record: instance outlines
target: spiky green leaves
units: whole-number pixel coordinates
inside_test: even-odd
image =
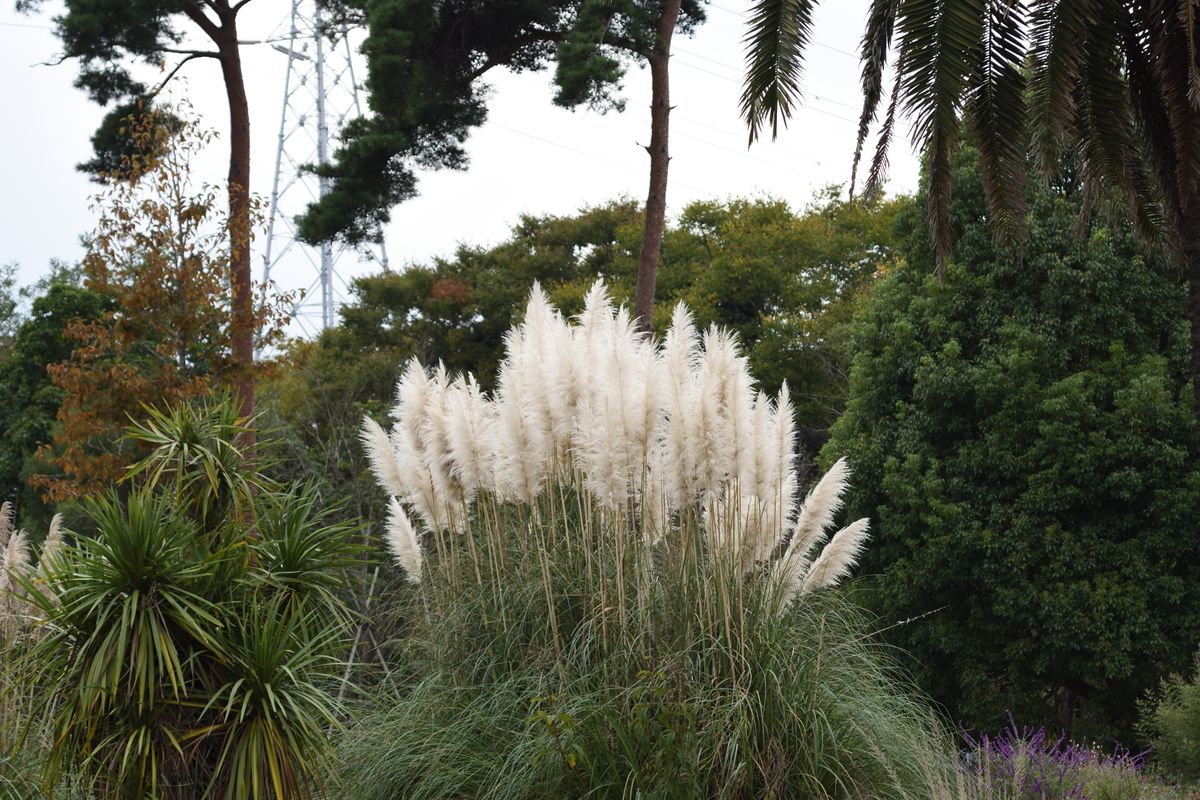
[[[746,83],[740,102],[741,114],[748,124],[750,142],[754,142],[769,123],[772,137],[777,136],[780,125],[784,125],[801,98],[800,86],[803,70],[804,53],[812,32],[812,15],[816,0],[761,0],[753,8],[750,15],[749,30],[744,39],[748,52],[748,62]]]
[[[82,776],[97,797],[218,798],[290,800],[311,797],[325,771],[336,703],[327,693],[347,638],[346,577],[358,549],[350,542],[357,527],[334,522],[312,486],[279,487],[248,472],[234,439],[241,428],[228,400],[193,409],[157,414],[137,432],[157,448],[135,473],[141,482],[123,497],[115,494],[87,503],[88,522],[67,541],[60,533],[49,536],[36,574],[28,572],[19,583],[33,610],[22,647],[5,654],[29,665],[28,679],[43,720],[55,731],[43,775],[51,788],[69,771]]]

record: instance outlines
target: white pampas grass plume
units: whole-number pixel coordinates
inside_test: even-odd
[[[653,547],[660,541],[665,534],[669,517],[662,477],[661,469],[653,469],[646,475],[646,486],[642,495],[641,506],[642,529],[645,542],[648,547]]]
[[[450,379],[444,364],[439,363],[429,384],[422,424],[419,433],[419,445],[423,463],[429,474],[437,505],[456,507],[463,503],[463,489],[455,473],[450,443],[448,396],[450,392]]]
[[[714,545],[742,564],[747,569],[769,559],[783,532],[777,524],[771,509],[760,499],[752,495],[742,495],[731,485],[721,496],[711,499],[705,511],[706,530]]]
[[[388,435],[379,424],[369,417],[364,417],[360,436],[377,482],[393,497],[404,497],[409,490],[397,460],[396,454]]]
[[[699,357],[699,342],[690,312],[682,302],[675,306],[670,327],[667,332],[659,359],[664,383],[662,400],[665,416],[661,423],[659,447],[663,464],[668,466],[662,474],[666,496],[672,508],[683,508],[694,503],[699,492],[697,463],[699,447],[696,437],[697,429],[692,418],[697,393],[696,374]]]
[[[850,573],[869,535],[869,519],[863,518],[852,523],[835,534],[809,569],[800,592],[803,595],[817,589],[834,586]]]
[[[0,561],[0,571],[9,576],[20,574],[20,572],[28,569],[30,556],[30,552],[26,533],[22,530],[11,534],[9,538]]]
[[[777,398],[772,416],[773,429],[769,442],[763,443],[772,450],[774,456],[772,469],[777,471],[771,477],[772,483],[778,486],[779,504],[785,524],[791,522],[794,518],[796,507],[796,475],[797,447],[795,431],[795,415],[787,382],[783,381]]]
[[[461,485],[465,500],[470,501],[478,491],[495,491],[495,480],[491,441],[494,422],[490,405],[472,376],[457,379],[452,385],[446,398],[447,428],[447,440],[453,473]]]
[[[694,426],[691,436],[697,449],[697,479],[701,493],[706,497],[714,497],[720,494],[726,481],[736,476],[738,448],[750,443],[735,443],[735,430],[746,430],[749,422],[743,417],[744,407],[731,409],[730,401],[742,395],[742,390],[736,385],[743,382],[744,362],[740,362],[736,346],[730,334],[712,326],[703,335],[704,349],[697,372],[697,393],[690,418]]]
[[[30,553],[26,534],[23,530],[10,533],[3,551],[0,555],[0,637],[5,641],[13,641],[25,618],[24,593],[20,583],[20,577],[28,572]]]
[[[38,560],[38,577],[43,580],[47,578],[50,565],[62,546],[63,531],[62,526],[62,513],[55,513],[52,518]]]
[[[831,467],[811,491],[804,502],[784,559],[798,559],[802,562],[807,562],[808,555],[814,546],[818,544],[833,521],[834,516],[841,506],[843,494],[848,485],[849,469],[846,459],[842,457]]]
[[[660,405],[660,381],[655,350],[638,332],[627,309],[622,308],[604,322],[596,322],[589,345],[591,355],[588,360],[590,371],[587,389],[579,406],[573,452],[576,463],[583,472],[586,484],[594,496],[609,507],[617,508],[639,493],[659,425]]]
[[[6,547],[13,532],[14,526],[14,511],[11,503],[7,501],[0,505],[0,550]]]
[[[397,565],[404,569],[408,580],[418,583],[421,579],[423,556],[422,549],[415,529],[406,512],[395,498],[389,498],[389,512],[385,535],[387,544]]]
[[[497,401],[495,452],[496,476],[498,491],[504,497],[530,504],[535,502],[541,491],[551,459],[549,432],[539,416],[531,412],[525,403],[527,383],[509,371],[502,368],[499,378],[499,397]]]

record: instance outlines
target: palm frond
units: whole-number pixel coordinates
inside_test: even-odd
[[[951,157],[959,142],[961,113],[970,78],[975,72],[982,54],[984,0],[906,0],[899,9],[897,25],[904,57],[901,63],[901,88],[904,111],[913,119],[913,137],[916,144],[927,153],[928,193],[927,221],[930,229],[939,278],[950,251],[952,238],[950,227]]]
[[[1035,0],[1032,8],[1030,33],[1032,70],[1030,82],[1030,116],[1035,156],[1044,175],[1048,175],[1058,169],[1062,155],[1064,134],[1072,124],[1076,113],[1075,90],[1082,74],[1088,33],[1096,17],[1100,0]]]
[[[1023,234],[1027,206],[1025,193],[1026,181],[1026,148],[1025,79],[1021,69],[1024,53],[1024,9],[1020,3],[994,2],[989,4],[984,23],[983,45],[976,85],[968,100],[966,112],[979,143],[984,189],[991,221],[1002,239],[1014,242]]]
[[[764,125],[769,123],[773,137],[778,135],[780,124],[786,124],[801,96],[800,85],[803,72],[804,51],[811,37],[815,0],[759,0],[751,10],[747,33],[743,40],[747,50],[747,73],[739,110],[749,128],[749,142],[757,140]]]
[[[880,192],[886,178],[889,165],[889,152],[894,133],[901,85],[900,81],[902,72],[900,62],[903,58],[902,53],[897,62],[895,81],[886,113],[881,128],[870,170],[862,193],[864,197],[872,197]]]
[[[861,43],[862,74],[861,81],[864,97],[851,173],[849,195],[854,196],[858,169],[864,145],[882,97],[883,75],[886,66],[894,29],[897,10],[901,0],[873,0],[868,15],[867,25]],[[889,113],[889,122],[894,116],[894,103],[892,109],[893,113]],[[890,136],[891,125],[887,125]]]
[[[1110,22],[1097,22],[1088,33],[1083,71],[1076,94],[1078,152],[1085,181],[1118,189],[1125,194],[1136,226],[1143,237],[1153,241],[1162,229],[1161,194],[1147,170],[1135,133],[1119,46],[1120,36],[1118,28]]]

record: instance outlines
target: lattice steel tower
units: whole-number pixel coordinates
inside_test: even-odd
[[[303,166],[330,162],[330,138],[347,120],[361,114],[350,43],[345,26],[333,28],[325,21],[317,0],[293,0],[286,48],[279,44],[271,45],[288,56],[275,170],[269,208],[263,268],[263,282],[272,281],[281,289],[305,292],[292,309],[292,318],[307,334],[335,324],[337,307],[345,299],[346,281],[338,271],[339,263],[355,257],[371,259],[387,269],[387,256],[383,244],[365,252],[326,243],[314,249],[296,238],[295,219],[310,203],[327,194],[330,180],[304,171]]]

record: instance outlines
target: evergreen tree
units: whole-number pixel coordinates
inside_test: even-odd
[[[616,93],[629,63],[647,63],[651,74],[650,180],[639,259],[635,309],[643,329],[649,329],[665,220],[668,165],[669,61],[673,33],[689,34],[704,18],[703,0],[490,0],[486,2],[411,0],[335,0],[343,16],[366,22],[369,34],[361,49],[367,57],[370,115],[351,121],[342,132],[343,144],[324,173],[334,179],[332,191],[309,209],[300,224],[301,236],[312,242],[339,236],[353,243],[375,236],[394,205],[416,194],[416,168],[463,168],[467,160],[462,145],[470,130],[484,123],[488,88],[481,79],[498,66],[518,71],[541,70],[553,62],[558,90],[553,102],[567,108],[586,106],[601,110],[624,107]]]
[[[934,257],[919,213],[907,212],[907,264],[876,284],[854,326],[849,400],[822,458],[848,457],[855,474],[854,513],[877,522],[866,571],[878,574],[876,595],[887,620],[912,620],[893,629],[895,640],[913,654],[928,691],[968,726],[996,729],[1010,710],[1023,724],[1055,723],[1081,736],[1129,734],[1136,698],[1169,671],[1185,669],[1200,637],[1200,537],[1194,510],[1200,507],[1200,457],[1191,429],[1186,295],[1162,260],[1147,257],[1128,223],[1093,218],[1080,236],[1081,186],[1069,177],[1030,196],[1029,233],[1023,259],[998,246],[984,223],[986,204],[977,149],[967,145],[956,155],[954,180],[960,191],[951,219],[959,246],[941,284],[933,276]]]

